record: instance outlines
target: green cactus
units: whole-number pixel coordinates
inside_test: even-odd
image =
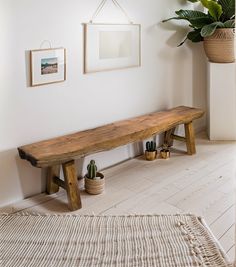
[[[96,178],[97,172],[97,166],[95,165],[95,161],[93,160],[91,160],[87,167],[88,172],[87,175],[88,178],[92,179]]]
[[[148,142],[150,141],[146,142],[146,150],[149,151],[150,151],[150,142]]]
[[[156,142],[152,141],[151,144],[151,151],[155,151],[156,149]]]
[[[156,151],[156,142],[152,141],[151,142],[149,141],[147,142],[146,143],[146,149],[148,152],[152,152]]]

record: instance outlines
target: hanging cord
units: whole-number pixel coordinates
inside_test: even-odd
[[[48,44],[50,49],[52,49],[52,45],[50,41],[49,40],[45,40],[41,42],[43,43],[40,44],[40,49],[42,49],[43,45],[47,43]]]
[[[94,13],[91,20],[90,19],[90,23],[93,23],[94,19],[96,18],[103,8],[108,0],[102,0],[98,7]],[[129,22],[130,24],[134,24],[133,23],[125,10],[118,2],[117,0],[112,0],[112,2],[117,8],[121,10],[121,11],[125,16]]]
[[[119,3],[117,0],[112,0],[112,1],[114,4],[116,6],[121,10],[129,22],[130,24],[134,24],[133,23],[129,16],[125,10]]]
[[[101,11],[103,8],[107,1],[108,0],[102,0],[98,7],[94,13],[91,20],[90,21],[92,24],[94,20]]]

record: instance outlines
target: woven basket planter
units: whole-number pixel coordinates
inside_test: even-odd
[[[95,195],[101,194],[104,191],[105,187],[105,179],[103,174],[98,172],[97,173],[97,177],[101,178],[99,179],[90,179],[85,176],[85,188],[86,192],[90,194]]]
[[[234,43],[235,29],[229,28],[225,28],[223,29],[217,29],[213,35],[209,37],[204,38],[204,48],[206,55],[211,62],[220,63],[230,63],[235,61],[234,47]]]

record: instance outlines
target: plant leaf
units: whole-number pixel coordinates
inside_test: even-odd
[[[224,23],[220,22],[214,22],[214,23],[207,25],[204,26],[201,30],[201,35],[202,37],[206,37],[210,36],[215,32],[216,28],[222,28],[224,27]]]
[[[192,31],[188,33],[187,38],[193,42],[199,42],[203,41],[203,37],[201,35],[201,30],[199,29]]]
[[[208,15],[200,11],[188,10],[181,10],[183,9],[180,10],[175,12],[179,17],[184,18],[188,20],[193,18],[202,17],[200,18],[205,17],[209,17]]]
[[[211,16],[217,21],[218,21],[223,13],[222,6],[216,2],[212,0],[200,0],[203,6],[207,8],[208,9]]]
[[[174,12],[179,16],[177,17],[172,17],[168,19],[162,21],[162,22],[166,22],[172,20],[185,20],[189,21],[190,19],[197,18],[202,18],[204,17],[209,18],[209,16],[208,15],[204,13],[199,11],[189,10],[182,10],[181,8],[181,10]]]
[[[198,2],[200,1],[198,0],[188,0],[188,1],[193,3]]]
[[[224,27],[227,28],[235,28],[235,21],[233,18],[232,20],[228,20],[225,22],[224,23]]]
[[[178,47],[182,46],[186,41],[188,39],[192,41],[193,42],[199,42],[203,41],[203,37],[202,37],[200,32],[202,31],[199,29],[195,29],[195,30],[188,33],[186,38],[178,45]]]
[[[206,25],[210,24],[214,22],[212,18],[210,16],[208,17],[202,17],[189,19],[189,21],[193,27],[199,29],[205,26]]]
[[[163,23],[171,20],[183,20],[181,19],[187,20],[185,18],[177,17],[171,17],[171,18],[163,20],[162,21]]]
[[[228,20],[232,18],[235,14],[235,0],[219,0],[218,3],[222,6],[223,12],[223,16],[225,20]]]
[[[186,36],[186,38],[176,47],[180,47],[181,46],[186,42],[187,38]]]

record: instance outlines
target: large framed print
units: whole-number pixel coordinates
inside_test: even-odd
[[[36,86],[65,81],[66,77],[66,52],[64,48],[51,48],[49,49],[31,50],[30,53],[30,57],[31,79],[31,86]]]
[[[87,24],[84,24],[84,73],[90,73],[94,72],[111,70],[134,67],[139,67],[141,64],[141,25],[137,24],[98,24],[91,23]]]

